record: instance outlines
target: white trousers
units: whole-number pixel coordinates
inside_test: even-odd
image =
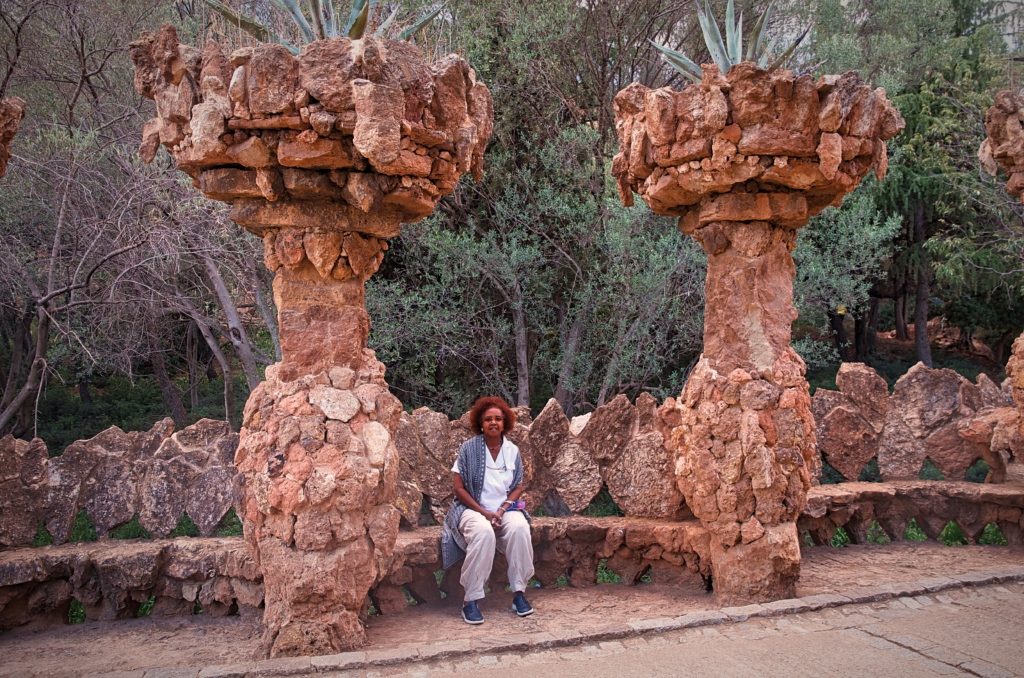
[[[521,511],[511,511],[503,514],[501,527],[496,530],[482,514],[467,508],[460,520],[459,529],[467,544],[467,552],[462,568],[460,583],[465,588],[465,601],[481,600],[485,597],[484,588],[491,574],[496,548],[505,554],[508,564],[508,579],[514,592],[525,592],[529,579],[534,575],[533,552],[530,525]]]

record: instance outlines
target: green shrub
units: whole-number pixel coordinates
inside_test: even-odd
[[[584,511],[583,515],[594,517],[624,516],[624,513],[616,503],[605,485]]]
[[[184,537],[199,537],[200,533],[197,527],[187,513],[183,513],[182,517],[177,525],[169,535],[169,538]]]
[[[945,476],[929,458],[926,458],[922,466],[919,476],[920,480],[930,480],[934,481],[945,480]]]
[[[97,541],[98,537],[94,524],[91,518],[84,509],[80,509],[76,515],[75,521],[68,542],[88,542]]]
[[[36,534],[33,541],[33,547],[39,547],[53,544],[53,538],[46,526],[44,521],[40,519]]]
[[[243,528],[241,522],[236,513],[234,507],[231,507],[227,513],[221,520],[213,535],[220,537],[228,536],[242,536],[243,532]]]
[[[958,546],[967,545],[968,541],[961,529],[954,521],[949,521],[939,536],[939,541],[948,546]]]
[[[110,532],[110,537],[116,539],[151,539],[150,533],[139,524],[139,515],[135,514],[130,522]]]

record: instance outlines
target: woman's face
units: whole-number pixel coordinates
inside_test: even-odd
[[[498,408],[494,407],[486,410],[483,415],[482,420],[482,425],[483,433],[488,437],[496,437],[502,434],[504,426],[504,417],[502,411]]]

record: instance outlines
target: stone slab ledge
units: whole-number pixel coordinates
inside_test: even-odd
[[[675,617],[662,617],[612,624],[588,633],[569,630],[562,632],[543,632],[444,641],[423,645],[409,645],[386,649],[360,651],[314,657],[281,658],[255,662],[204,667],[171,667],[93,675],[85,678],[274,678],[286,676],[304,676],[370,669],[460,656],[545,649],[622,639],[637,635],[662,633],[689,628],[743,622],[752,617],[792,615],[832,607],[890,600],[968,586],[977,587],[1024,580],[1024,566],[1015,568],[848,589],[840,594],[823,594],[759,604],[691,612]]]

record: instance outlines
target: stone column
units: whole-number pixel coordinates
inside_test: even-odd
[[[795,244],[796,231],[761,222],[712,222],[693,233],[708,253],[705,317],[704,353],[685,386],[679,404],[683,423],[673,431],[673,446],[677,449],[676,478],[690,508],[712,533],[712,579],[714,588],[724,599],[765,600],[793,597],[800,570],[800,543],[795,521],[803,507],[815,458],[814,426],[804,362],[789,345],[791,322],[798,317],[792,303],[792,285],[795,269],[790,253]]]
[[[651,90],[635,82],[615,95],[616,124],[621,150],[611,165],[624,205],[631,205],[636,192],[655,213],[679,217],[679,229],[693,236],[708,253],[703,354],[677,402],[681,423],[669,436],[668,446],[675,450],[675,479],[690,508],[711,533],[713,588],[724,600],[747,601],[793,597],[800,571],[800,543],[795,521],[806,500],[806,492],[819,469],[805,365],[789,345],[791,323],[797,316],[792,304],[793,260],[797,229],[827,206],[836,205],[873,168],[880,180],[888,167],[885,140],[897,134],[905,124],[882,90],[873,90],[855,73],[816,79],[779,69],[770,72],[744,61],[723,75],[714,64],[703,65],[703,80],[677,92],[669,88]]]
[[[148,163],[162,144],[208,198],[232,204],[231,220],[263,239],[265,264],[273,272],[282,360],[266,369],[266,377],[247,401],[235,464],[245,478],[239,512],[249,550],[263,571],[265,591],[264,650],[271,656],[325,654],[363,645],[367,592],[388,572],[401,516],[394,505],[399,464],[394,437],[403,408],[384,380],[385,368],[367,347],[370,322],[364,302],[364,283],[379,269],[389,239],[399,234],[401,224],[419,221],[470,171],[480,181],[493,115],[491,96],[467,63],[454,54],[428,65],[416,46],[402,41],[340,38],[312,42],[296,57],[281,45],[263,44],[227,55],[211,40],[201,50],[180,43],[172,26],[163,26],[156,34],[144,33],[130,45],[137,91],[156,102],[157,117],[145,125],[140,154]]]
[[[274,294],[279,313],[282,361],[266,370],[266,378],[247,400],[236,465],[246,478],[241,513],[246,541],[264,573],[266,649],[271,655],[322,654],[360,646],[365,639],[360,615],[366,616],[366,593],[388,569],[401,517],[394,504],[399,463],[393,439],[403,407],[384,381],[385,368],[366,347],[370,324],[364,303],[364,283],[381,263],[385,240],[352,232],[317,232],[288,228],[265,231],[266,265],[276,272]]]

